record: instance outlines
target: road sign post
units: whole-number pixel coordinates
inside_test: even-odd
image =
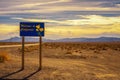
[[[22,71],[24,68],[24,36],[22,36]]]
[[[39,70],[43,69],[42,68],[42,37],[40,35],[39,40]]]
[[[24,64],[25,66],[24,60],[25,56],[24,58],[24,46],[25,38],[24,40],[25,36],[39,36],[39,66],[38,70],[41,70],[42,68],[42,36],[44,36],[44,23],[34,22],[20,22],[20,36],[22,36],[22,71],[24,68]]]

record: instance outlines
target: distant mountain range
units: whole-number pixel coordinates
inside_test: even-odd
[[[46,42],[109,42],[120,41],[120,38],[110,37],[102,37],[98,38],[68,38],[53,40],[43,38],[43,41]],[[21,42],[22,38],[21,40],[21,37],[15,37],[8,39],[4,40],[0,40],[0,42]],[[39,38],[32,38],[28,37],[30,38],[26,37],[25,40],[27,42],[38,42],[39,40]]]
[[[0,42],[21,42],[22,40],[22,38],[20,37],[11,37],[13,38],[2,40],[0,40]],[[25,37],[25,42],[38,42],[39,40],[39,38],[35,38],[31,37],[32,38],[28,37]],[[53,40],[43,38],[42,40],[45,42],[51,42]]]

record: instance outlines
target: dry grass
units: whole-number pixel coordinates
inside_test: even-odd
[[[43,43],[42,52],[43,69],[39,72],[29,78],[29,80],[120,80],[120,68],[119,70],[120,64],[119,65],[120,57],[120,42],[98,42],[88,43],[90,42],[83,43],[79,43],[75,42],[73,43],[67,42],[69,43],[59,42],[54,43],[50,42],[46,42],[48,43]],[[23,78],[31,73],[38,68],[39,50],[39,46],[25,46],[25,70],[22,71],[22,72],[12,75],[14,76],[9,76],[9,78]],[[3,63],[4,64],[0,65],[0,76],[4,75],[16,70],[16,69],[20,68],[21,60],[21,54],[18,54],[21,52],[21,48],[19,47],[15,47],[17,48],[8,48],[10,53],[11,59],[12,57],[11,61]],[[0,51],[1,53],[1,49]]]
[[[72,42],[74,43],[70,42],[66,43],[62,42],[58,42],[54,43],[50,42],[46,42],[48,43],[43,43],[43,49],[49,49],[51,50],[48,52],[52,52],[48,54],[48,53],[46,54],[47,53],[43,54],[46,56],[44,57],[55,58],[60,58],[64,59],[62,58],[78,59],[85,59],[94,58],[98,58],[100,57],[97,57],[101,55],[101,57],[103,53],[107,53],[106,54],[110,51],[108,50],[116,51],[120,51],[120,42],[91,42],[93,43],[89,42]],[[53,50],[55,51],[52,51]]]
[[[10,60],[10,56],[9,58],[8,53],[7,51],[0,51],[0,63],[2,63],[6,61]]]
[[[39,49],[39,46],[28,46],[30,47],[25,47],[24,50],[25,52],[29,52],[34,51]],[[18,48],[18,51],[21,52],[22,52],[22,48]]]
[[[71,43],[73,42],[69,43],[71,42],[66,43],[62,42],[54,43],[47,42],[49,43],[44,43],[44,46],[48,48],[55,48],[53,49],[57,48],[61,48],[62,50],[67,49],[65,50],[70,50],[74,49],[73,50],[79,49],[92,50],[96,50],[94,49],[101,50],[109,50],[107,49],[118,50],[119,52],[120,48],[120,42],[91,42],[93,43],[89,42],[77,42]]]

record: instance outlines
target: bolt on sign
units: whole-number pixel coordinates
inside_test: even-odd
[[[20,22],[20,36],[44,36],[44,23],[34,22]]]
[[[24,68],[24,41],[25,43],[24,37],[27,36],[31,36],[29,37],[33,36],[31,37],[35,36],[35,37],[39,36],[39,46],[40,44],[39,49],[39,66],[38,70],[41,70],[42,68],[42,38],[44,35],[44,23],[38,22],[20,22],[20,36],[22,36],[22,71]]]

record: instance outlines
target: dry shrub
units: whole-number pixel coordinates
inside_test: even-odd
[[[107,50],[107,48],[105,47],[103,47],[102,50]]]
[[[0,51],[0,63],[2,63],[9,60],[8,52],[6,51]]]
[[[73,53],[69,51],[64,54],[68,54],[68,55]]]
[[[78,55],[80,56],[76,55],[66,55],[65,58],[74,59],[87,59],[89,57],[85,55]]]
[[[26,52],[29,52],[39,49],[39,46],[28,46],[24,48],[25,53]],[[18,51],[21,52],[22,52],[22,48],[18,48]]]
[[[100,54],[100,51],[98,50],[94,50],[94,53]]]
[[[113,48],[115,49],[113,50],[120,51],[120,48]]]

